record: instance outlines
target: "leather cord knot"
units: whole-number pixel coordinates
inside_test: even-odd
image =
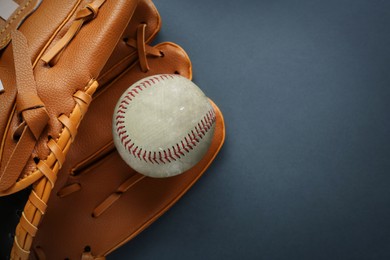
[[[45,55],[43,55],[41,59],[47,64],[51,66],[55,65],[66,47],[77,34],[83,25],[85,23],[95,18],[96,17],[101,6],[104,4],[105,0],[95,0],[87,5],[82,9],[77,12],[75,19],[66,33]]]
[[[106,0],[97,0],[93,2],[92,2],[88,4],[87,4],[86,8],[89,9],[92,13],[93,14],[92,19],[93,19],[97,16],[99,9],[104,2]]]
[[[44,106],[42,107],[38,107],[33,109],[25,110],[22,113],[22,117],[33,134],[37,141],[46,126],[49,120],[49,116],[47,111],[45,107]]]
[[[15,64],[16,82],[18,92],[16,102],[17,111],[21,114],[23,120],[31,130],[35,138],[38,139],[49,120],[49,116],[44,104],[37,93],[37,87],[33,73],[33,69],[30,57],[32,56],[28,52],[28,47],[27,40],[20,31],[15,31],[11,32],[13,44],[13,52]]]
[[[146,24],[139,24],[137,28],[137,39],[135,40],[133,39],[129,39],[126,43],[128,45],[136,49],[137,49],[139,61],[141,69],[143,72],[147,72],[150,70],[147,59],[147,56],[162,57],[163,55],[159,50],[153,47],[146,44],[145,36],[146,30]]]

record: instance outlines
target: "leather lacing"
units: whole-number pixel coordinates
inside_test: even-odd
[[[148,63],[148,57],[163,57],[164,55],[160,50],[147,44],[145,40],[146,24],[142,23],[137,28],[137,32],[136,39],[126,39],[126,44],[137,52],[139,64],[141,71],[147,73],[150,69]],[[95,208],[91,214],[91,216],[96,218],[100,216],[110,208],[123,194],[140,181],[145,178],[145,176],[138,174],[132,176],[125,181],[110,195],[97,206]],[[82,187],[80,183],[76,182],[67,185],[60,189],[57,194],[60,198],[64,198],[76,192],[80,191]],[[94,256],[90,250],[87,250],[81,254],[81,260],[104,260],[105,256]],[[42,260],[46,260],[44,249],[38,246],[33,249],[34,252],[37,259]],[[33,200],[39,207],[46,208],[46,204],[41,206],[42,203],[36,201],[34,196]],[[26,229],[32,229],[30,230],[33,234],[35,229],[26,224]]]
[[[65,156],[71,143],[74,139],[77,132],[77,128],[88,107],[92,100],[92,96],[98,85],[96,81],[92,79],[83,90],[78,91],[73,95],[76,105],[69,116],[63,114],[58,119],[64,127],[62,132],[57,139],[50,139],[47,144],[50,151],[49,156],[44,160],[37,160],[34,174],[46,177],[40,179],[38,183],[35,183],[17,227],[13,248],[11,254],[12,259],[28,259],[33,238],[36,234],[38,230],[38,225],[47,207],[47,202],[51,191],[54,187],[58,172],[64,162]],[[1,165],[2,181],[0,185],[2,189],[6,189],[8,185],[13,184],[17,179],[22,171],[24,166],[29,160],[37,142],[47,125],[49,120],[49,116],[44,104],[37,94],[37,87],[33,73],[33,69],[28,49],[27,41],[23,34],[17,30],[12,33],[12,43],[15,65],[16,85],[17,89],[16,110],[22,121],[13,134],[14,138],[17,139],[17,143],[8,161]]]
[[[145,73],[149,71],[150,69],[148,65],[147,58],[147,56],[163,57],[164,54],[159,50],[156,48],[146,44],[145,42],[145,38],[146,24],[143,23],[138,26],[137,31],[137,40],[133,39],[128,39],[126,42],[127,45],[137,49],[140,66],[141,70]]]
[[[45,63],[52,66],[57,63],[62,53],[70,42],[79,31],[84,24],[89,21],[95,18],[97,15],[100,7],[104,4],[105,0],[95,0],[87,5],[79,11],[77,13],[74,21],[64,36],[41,58]]]
[[[18,115],[22,121],[12,136],[18,141],[10,157],[7,162],[2,162],[1,167],[0,189],[5,190],[11,187],[20,175],[25,165],[30,158],[36,143],[49,120],[49,116],[44,104],[37,94],[37,89],[33,71],[32,65],[28,51],[27,41],[23,34],[18,31],[13,31],[12,36],[13,43],[12,45],[15,65],[16,83],[17,90],[16,107]]]
[[[19,222],[16,228],[16,233],[10,259],[28,259],[33,239],[37,232],[39,223],[46,210],[49,197],[57,178],[57,174],[65,160],[65,156],[77,133],[77,129],[80,122],[87,110],[98,85],[97,80],[91,79],[83,89],[76,92],[73,96],[76,105],[70,115],[62,115],[57,118],[64,125],[61,134],[55,139],[50,139],[47,144],[51,154],[44,160],[36,159],[36,170],[33,174],[41,178],[34,185]],[[1,165],[1,176],[0,189],[4,190],[12,186],[20,175],[24,166],[30,158],[37,142],[48,123],[49,116],[45,106],[37,94],[36,84],[33,73],[33,69],[26,39],[20,31],[14,31],[12,35],[17,91],[16,110],[22,121],[13,134],[17,142],[9,160]],[[106,0],[96,0],[88,4],[77,13],[76,18],[67,32],[42,58],[48,65],[54,65],[67,45],[78,32],[84,23],[96,17],[99,9]],[[38,253],[40,259],[45,259],[44,254]]]

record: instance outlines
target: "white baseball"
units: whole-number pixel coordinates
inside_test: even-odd
[[[205,94],[191,81],[181,76],[173,74],[166,74],[148,77],[137,82],[128,88],[118,101],[113,117],[113,137],[116,148],[124,161],[137,172],[152,177],[167,177],[180,174],[191,168],[201,160],[207,152],[213,137],[215,125],[215,113]]]

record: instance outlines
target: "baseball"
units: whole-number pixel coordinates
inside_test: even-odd
[[[124,161],[137,172],[152,177],[165,177],[174,176],[184,172],[199,162],[205,155],[212,141],[215,125],[215,113],[205,94],[191,81],[181,76],[174,74],[165,74],[148,77],[137,82],[128,88],[123,94],[117,103],[113,117],[113,139],[118,152]]]

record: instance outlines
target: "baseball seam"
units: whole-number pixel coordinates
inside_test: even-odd
[[[151,151],[141,148],[134,143],[130,137],[125,126],[125,114],[131,101],[146,88],[151,87],[158,82],[179,77],[178,75],[163,74],[149,78],[141,82],[126,93],[126,94],[122,99],[119,105],[116,113],[115,122],[116,131],[124,148],[134,157],[147,163],[158,164],[166,164],[181,158],[192,151],[208,132],[212,127],[216,120],[216,116],[214,110],[210,109],[204,116],[195,126],[195,127],[180,140],[169,148],[159,151]]]

